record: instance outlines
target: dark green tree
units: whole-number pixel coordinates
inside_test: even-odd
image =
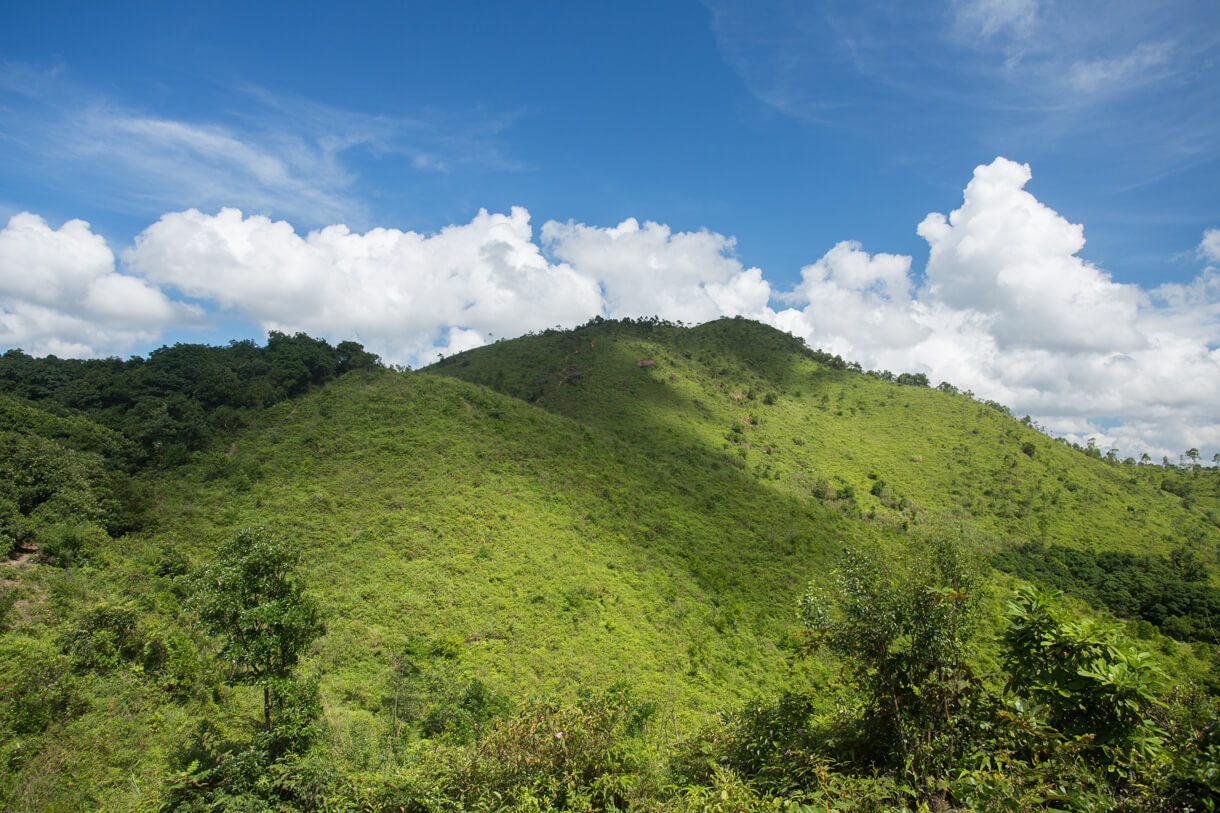
[[[260,527],[242,529],[220,548],[215,561],[201,570],[195,578],[193,599],[203,625],[224,639],[220,655],[231,665],[233,682],[263,687],[264,722],[269,732],[275,723],[274,716],[286,706],[292,692],[285,688],[302,653],[321,632],[320,615],[317,605],[304,591],[304,586],[296,570],[300,556],[283,540]]]

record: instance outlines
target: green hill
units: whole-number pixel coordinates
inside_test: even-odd
[[[1181,579],[1206,606],[1220,540],[1215,472],[1119,465],[1077,451],[971,397],[867,374],[757,322],[725,320],[692,328],[649,322],[599,322],[496,343],[411,374],[365,368],[348,372],[326,344],[278,336],[277,356],[262,369],[252,347],[231,346],[250,375],[232,379],[242,392],[269,391],[258,374],[283,382],[267,401],[192,393],[190,358],[207,358],[210,381],[228,381],[223,352],[169,351],[181,415],[191,415],[194,451],[177,425],[172,460],[139,440],[141,421],[112,401],[94,413],[71,364],[55,363],[67,389],[39,392],[37,360],[22,358],[22,399],[3,398],[7,448],[35,451],[8,459],[12,483],[25,476],[31,487],[9,499],[5,524],[21,557],[4,570],[6,630],[0,638],[0,757],[6,767],[0,796],[11,809],[150,809],[166,799],[167,782],[188,790],[199,766],[258,729],[262,702],[255,689],[227,686],[216,640],[195,622],[190,575],[243,527],[266,526],[301,554],[301,577],[320,608],[326,629],[306,653],[299,671],[317,678],[325,732],[313,753],[330,769],[305,773],[344,805],[428,765],[459,774],[507,729],[490,727],[510,709],[567,708],[616,686],[630,686],[632,713],[648,721],[646,762],[661,766],[723,710],[819,685],[833,706],[839,666],[829,656],[793,661],[803,641],[795,610],[810,581],[828,586],[843,550],[878,550],[902,573],[906,557],[941,540],[958,540],[993,581],[983,604],[992,630],[1014,578],[992,572],[987,563],[1032,563],[1048,551],[1075,550],[1089,566],[1103,553],[1139,554],[1182,565]],[[1179,678],[1209,673],[1209,644],[1176,643],[1143,629]],[[1199,639],[1186,608],[1173,615],[1179,637]],[[1084,599],[1100,603],[1111,593],[1062,581]],[[60,456],[63,470],[35,470],[34,454]],[[301,346],[318,362],[290,377]],[[289,810],[311,796],[295,787],[281,794]],[[976,660],[996,666],[996,647],[983,641]],[[123,396],[152,411],[156,395]],[[1045,562],[1024,575],[1054,581]],[[93,513],[79,513],[69,498],[80,493]],[[105,376],[84,364],[95,384]]]
[[[1165,552],[1186,541],[1212,557],[1220,538],[1213,477],[1202,478],[1214,492],[1198,501],[1162,487],[1165,474],[1159,467],[1104,465],[1010,417],[1002,406],[919,385],[905,386],[851,370],[840,360],[806,348],[793,337],[749,320],[728,319],[689,328],[646,322],[590,324],[572,331],[552,331],[467,352],[428,368],[427,372],[482,383],[662,456],[690,454],[721,455],[766,488],[809,502],[828,504],[881,526],[941,525],[966,528],[988,547],[1016,540],[1113,550]]]

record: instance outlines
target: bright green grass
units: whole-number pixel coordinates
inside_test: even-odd
[[[762,486],[807,502],[823,491],[841,508],[881,525],[904,527],[921,524],[964,529],[990,547],[1014,540],[1034,540],[1093,548],[1165,552],[1179,544],[1191,544],[1214,563],[1217,543],[1215,476],[1192,508],[1160,487],[1160,468],[1116,465],[1090,458],[971,398],[922,387],[903,386],[822,365],[788,335],[746,320],[723,320],[691,329],[604,324],[528,337],[471,351],[427,372],[484,383],[511,394],[532,396],[533,403],[664,458],[675,455],[720,455],[737,461]],[[851,504],[832,498],[848,486],[855,491]],[[878,480],[884,485],[877,496],[869,492]],[[636,366],[646,358],[655,366]]]
[[[783,640],[791,632],[794,603],[809,579],[825,572],[844,543],[876,533],[850,524],[836,513],[762,486],[718,454],[657,454],[586,430],[575,422],[465,383],[426,376],[389,374],[337,383],[318,395],[270,410],[257,429],[241,437],[231,460],[213,457],[209,482],[168,481],[161,537],[185,543],[199,559],[239,526],[263,522],[301,543],[308,580],[323,606],[329,627],[313,662],[339,715],[382,712],[391,658],[416,639],[443,636],[460,642],[463,665],[516,697],[539,693],[571,698],[578,688],[627,679],[640,695],[668,705],[683,726],[741,699],[789,685]]]
[[[10,680],[16,664],[56,658],[58,636],[91,605],[131,602],[151,632],[190,627],[169,580],[153,573],[165,548],[178,549],[199,565],[238,528],[263,523],[301,545],[306,581],[324,609],[327,628],[302,666],[320,677],[331,751],[341,771],[376,771],[387,762],[394,664],[407,649],[458,682],[478,677],[518,702],[538,693],[564,699],[623,680],[659,707],[657,736],[671,743],[724,708],[795,685],[824,685],[833,673],[817,660],[791,672],[786,644],[796,629],[795,604],[808,582],[826,579],[844,545],[869,544],[896,555],[928,535],[950,534],[986,552],[1015,539],[1162,553],[1187,543],[1215,564],[1217,480],[1210,472],[1172,474],[1199,480],[1191,501],[1161,490],[1161,469],[1117,466],[1088,458],[965,396],[896,385],[822,365],[789,336],[740,319],[689,329],[606,324],[497,343],[421,373],[352,374],[304,398],[268,409],[248,428],[183,468],[147,476],[158,518],[154,529],[93,551],[85,570],[33,565],[15,575],[24,602],[0,649],[0,671]],[[0,744],[7,766],[2,799],[17,809],[134,809],[155,799],[169,766],[204,717],[239,738],[259,716],[260,700],[251,689],[201,691],[185,702],[171,700],[150,678],[127,666],[105,675],[59,673],[82,706],[45,732]],[[1182,675],[1207,668],[1190,647],[1157,639],[1168,665]],[[998,629],[1012,577],[997,574],[991,583],[984,637]],[[978,654],[983,667],[995,667],[995,652],[984,643]]]

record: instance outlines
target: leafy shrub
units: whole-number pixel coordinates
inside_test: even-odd
[[[1022,577],[1108,607],[1113,612],[1127,618],[1142,619],[1158,626],[1162,633],[1183,640],[1211,640],[1211,619],[1220,616],[1220,590],[1207,584],[1206,570],[1197,554],[1188,548],[1178,547],[1169,556],[1106,551],[1095,553],[1059,545],[1046,546],[1035,542],[1012,547],[997,554],[994,560],[997,566]]]
[[[718,723],[679,745],[670,764],[670,770],[679,784],[714,785],[720,773],[727,770],[745,779],[758,788],[779,793],[815,787],[817,775],[825,772],[827,761],[824,751],[824,734],[812,719],[815,708],[811,694],[788,692],[773,700],[754,699],[736,710],[724,713]]]
[[[829,590],[811,589],[800,602],[800,617],[808,633],[808,650],[825,647],[842,659],[844,670],[862,697],[860,715],[872,750],[856,757],[883,766],[901,766],[921,782],[945,775],[963,751],[969,749],[987,712],[987,698],[966,659],[968,641],[976,619],[978,583],[957,546],[945,540],[930,543],[925,561],[910,563],[908,577],[898,579],[878,555],[851,549],[844,556]]]
[[[312,758],[308,750],[320,733],[318,720],[321,711],[316,679],[275,678],[271,693],[276,704],[270,728],[259,729],[248,743],[232,737],[224,730],[205,720],[200,724],[175,761],[178,770],[169,777],[164,790],[164,810],[199,811],[232,810],[253,811],[322,809],[331,787],[337,780],[329,760]]]
[[[481,733],[497,718],[505,716],[511,709],[511,704],[507,696],[490,688],[478,678],[472,678],[456,696],[439,697],[427,706],[421,720],[421,733],[428,737],[446,736],[455,741],[468,742]]]
[[[1148,764],[1164,756],[1160,733],[1148,718],[1166,685],[1164,673],[1147,652],[1138,651],[1119,636],[1118,626],[1089,619],[1067,619],[1050,593],[1026,587],[1009,606],[1009,626],[1003,637],[1009,676],[1006,690],[1032,703],[1031,713],[1068,737],[1090,737],[1096,758],[1108,761],[1132,758]]]
[[[72,658],[75,671],[79,673],[94,671],[103,672],[117,667],[121,662],[134,660],[145,651],[145,639],[139,627],[139,615],[136,609],[129,605],[100,604],[90,609],[71,625],[63,636],[62,645],[63,652]]]
[[[0,732],[7,731],[17,735],[38,734],[54,722],[74,713],[80,706],[70,660],[57,651],[47,642],[15,635],[0,637]]]
[[[641,760],[632,748],[632,738],[646,723],[652,707],[635,702],[626,688],[613,687],[603,693],[587,697],[575,705],[563,706],[537,699],[510,718],[499,723],[475,745],[465,762],[457,767],[451,779],[452,794],[466,807],[486,804],[498,809],[529,801],[545,809],[622,809],[631,795],[635,777],[641,769]]]

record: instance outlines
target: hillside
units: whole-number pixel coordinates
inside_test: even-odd
[[[896,577],[944,540],[960,544],[986,579],[980,593],[984,631],[971,658],[981,674],[1000,668],[995,634],[1015,579],[988,566],[1006,556],[1031,563],[1040,550],[1140,554],[1193,567],[1187,587],[1202,596],[1217,581],[1216,472],[1119,465],[1073,450],[969,396],[870,376],[758,323],[728,320],[691,328],[646,322],[603,322],[496,343],[416,372],[335,368],[349,362],[306,337],[277,338],[278,362],[257,367],[253,348],[230,346],[248,374],[242,392],[269,392],[259,374],[287,382],[262,404],[212,395],[213,407],[183,398],[182,415],[194,415],[196,452],[180,441],[171,461],[154,444],[140,457],[140,420],[112,403],[97,415],[33,387],[40,375],[23,357],[22,400],[0,394],[6,429],[10,483],[27,482],[1,515],[18,556],[4,566],[6,630],[0,638],[0,756],[6,769],[0,796],[11,809],[156,808],[171,786],[186,794],[237,744],[258,736],[261,698],[255,688],[229,684],[217,641],[198,621],[194,574],[240,529],[264,525],[300,555],[300,575],[326,629],[305,652],[297,672],[316,679],[324,729],[310,753],[327,768],[284,768],[355,809],[392,809],[358,788],[399,788],[424,810],[425,779],[452,803],[454,778],[503,730],[492,725],[517,709],[533,722],[602,701],[625,714],[608,723],[641,774],[640,799],[665,799],[657,788],[683,748],[715,750],[718,714],[811,688],[823,720],[844,702],[841,665],[828,653],[793,661],[806,642],[795,612],[809,582],[831,589],[843,551],[879,551]],[[1180,643],[1140,629],[1176,680],[1211,677],[1211,646],[1184,620]],[[189,358],[207,358],[212,380],[227,380],[222,353],[174,348],[157,358],[175,371],[175,387],[193,386]],[[81,406],[90,403],[72,365],[56,364]],[[630,701],[594,700],[614,687],[629,687]],[[282,810],[310,806],[295,784]],[[294,363],[295,348],[306,348],[319,363],[308,368]],[[165,380],[134,364],[140,382]],[[77,366],[99,381],[98,366]]]
[[[803,501],[834,505],[850,516],[889,526],[932,525],[966,529],[988,549],[1016,540],[1113,550],[1166,552],[1187,541],[1212,562],[1220,534],[1214,477],[1205,477],[1196,501],[1162,488],[1165,473],[1158,467],[1105,465],[1009,417],[1001,406],[923,386],[905,386],[850,370],[841,360],[807,349],[791,336],[748,320],[730,319],[688,328],[646,322],[589,324],[571,331],[553,331],[470,351],[428,368],[427,372],[481,383],[597,429],[657,455],[709,454],[725,456],[762,486]]]

